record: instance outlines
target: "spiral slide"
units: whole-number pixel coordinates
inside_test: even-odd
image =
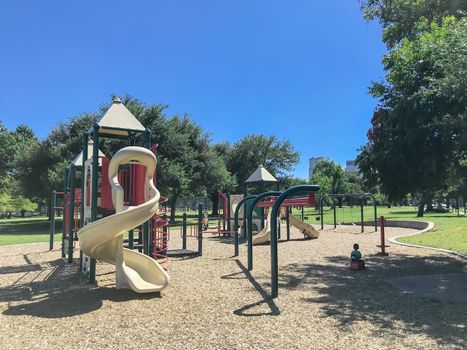
[[[159,204],[160,193],[153,184],[153,177],[156,166],[156,158],[150,150],[140,147],[131,146],[121,149],[112,157],[109,167],[109,178],[112,189],[112,200],[117,213],[88,224],[78,231],[78,235],[81,251],[90,257],[116,265],[116,283],[117,289],[130,289],[138,293],[147,293],[161,291],[169,285],[169,276],[159,263],[150,257],[135,251],[123,248],[123,233],[128,231],[140,225],[156,214]],[[123,198],[124,194],[123,188],[118,182],[118,171],[119,165],[131,163],[139,163],[147,167],[145,182],[145,202],[137,206],[124,206]]]

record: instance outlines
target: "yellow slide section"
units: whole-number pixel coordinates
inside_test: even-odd
[[[254,236],[252,241],[253,245],[257,245],[265,243],[269,241],[270,239],[270,215],[268,215],[265,226],[258,234]]]
[[[289,215],[289,224],[297,228],[305,235],[310,238],[314,239],[319,237],[319,233],[315,228],[314,230],[313,226],[300,220],[294,216],[290,214]]]
[[[90,257],[116,265],[116,285],[118,289],[130,289],[138,293],[144,293],[162,291],[169,283],[169,276],[159,263],[150,257],[135,251],[123,248],[123,233],[128,231],[142,224],[152,217],[158,210],[160,194],[153,184],[153,177],[156,166],[156,158],[150,150],[140,147],[131,146],[123,148],[117,152],[111,160],[109,167],[109,178],[112,188],[112,200],[117,213],[88,224],[78,231],[78,236],[81,250]],[[147,167],[145,182],[145,203],[137,206],[124,206],[124,189],[118,182],[118,173],[119,165],[131,163],[139,163]]]

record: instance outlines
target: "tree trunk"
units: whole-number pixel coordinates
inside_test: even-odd
[[[178,196],[179,195],[173,195],[170,202],[170,223],[172,223],[172,225],[175,221],[176,203]]]
[[[422,194],[420,200],[418,208],[417,217],[423,217],[424,215],[424,209],[427,198],[428,197],[424,194]]]
[[[210,198],[212,201],[212,211],[211,215],[215,216],[218,215],[219,196],[218,195],[217,190],[210,194]]]

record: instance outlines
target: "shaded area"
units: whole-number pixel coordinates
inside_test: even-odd
[[[411,294],[404,294],[384,281],[389,278],[414,275],[428,275],[446,273],[461,273],[464,264],[450,256],[435,256],[425,257],[393,254],[391,257],[367,256],[367,271],[352,271],[348,269],[348,257],[334,256],[326,258],[328,264],[290,264],[279,269],[279,286],[283,294],[288,289],[303,293],[310,289],[320,296],[303,297],[302,300],[312,303],[318,303],[325,317],[332,317],[337,320],[342,331],[348,331],[348,327],[365,320],[377,327],[374,336],[380,336],[382,330],[389,336],[400,337],[401,332],[426,335],[441,345],[464,347],[467,340],[467,305],[457,305],[430,300]]]
[[[136,294],[129,290],[118,290],[113,287],[98,287],[94,284],[88,283],[75,264],[68,265],[62,260],[57,260],[41,267],[39,272],[37,269],[29,270],[12,285],[0,288],[0,302],[8,302],[8,307],[2,314],[11,316],[24,315],[46,318],[60,318],[81,315],[101,308],[104,300],[119,302],[138,299],[152,299],[160,293]],[[33,279],[29,282],[22,283],[27,278]],[[35,272],[36,276],[30,275],[31,271]]]
[[[231,274],[220,277],[223,279],[240,279],[247,278],[248,280],[258,292],[261,295],[262,299],[256,302],[249,304],[237,309],[233,312],[235,315],[248,317],[261,316],[276,316],[280,314],[280,311],[274,301],[255,279],[244,265],[237,259],[235,259],[236,264],[238,265],[241,270],[241,272]],[[260,312],[248,313],[247,311],[264,304],[266,304],[269,308],[271,312]],[[245,277],[240,277],[243,275]]]
[[[413,276],[387,279],[387,282],[406,293],[416,294],[423,297],[447,302],[458,303],[467,303],[467,274],[463,273],[450,273],[446,274],[441,274],[422,276]]]

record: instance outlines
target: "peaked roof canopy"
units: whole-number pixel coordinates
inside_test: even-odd
[[[246,183],[267,182],[277,182],[277,179],[268,172],[263,166],[264,165],[260,165],[248,178],[245,182]]]
[[[74,160],[73,159],[72,165],[77,166],[82,166],[83,158],[83,152],[82,150]],[[93,142],[94,141],[90,140],[88,142],[88,158],[86,159],[90,159],[92,157],[93,153]],[[105,157],[104,153],[99,150],[99,156],[100,157]],[[101,165],[102,161],[100,158],[99,159],[99,165]]]
[[[114,97],[113,102],[111,106],[97,123],[99,127],[99,133],[105,135],[113,135],[128,136],[132,133],[140,133],[145,131],[145,128],[127,108],[126,108],[118,97]],[[92,133],[92,128],[88,131]]]

